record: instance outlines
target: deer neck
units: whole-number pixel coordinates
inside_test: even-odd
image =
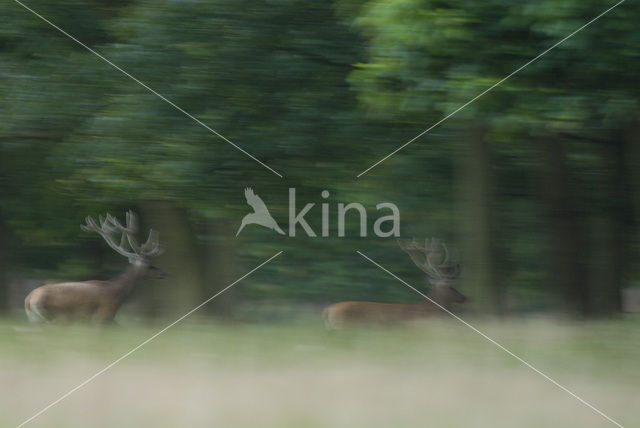
[[[442,307],[449,310],[451,305],[450,303],[450,299],[448,298],[447,291],[442,289],[439,287],[434,285],[428,294],[429,298],[434,302],[428,302],[428,306],[434,307],[438,306],[432,303],[435,302]]]
[[[117,296],[123,299],[130,295],[134,289],[137,283],[144,275],[146,267],[143,263],[134,260],[124,272],[113,281],[114,285],[114,290]]]

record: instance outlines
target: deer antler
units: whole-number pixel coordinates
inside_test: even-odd
[[[85,231],[98,233],[113,250],[122,255],[130,259],[139,258],[146,258],[156,256],[162,253],[164,249],[160,246],[159,239],[159,234],[151,228],[148,239],[144,244],[139,245],[136,237],[138,230],[137,216],[131,211],[126,212],[126,226],[124,226],[113,216],[107,213],[105,218],[99,216],[100,227],[91,216],[86,217],[86,225],[81,225],[81,229]],[[121,232],[120,245],[116,244],[112,236],[116,232]],[[127,245],[131,250],[127,250]]]
[[[399,247],[406,252],[411,258],[415,265],[425,272],[431,281],[444,279],[451,280],[457,278],[460,273],[460,264],[455,260],[449,260],[450,255],[446,245],[438,239],[434,238],[430,240],[426,238],[423,244],[419,243],[415,238],[406,241],[398,240]],[[439,256],[439,261],[432,260]]]

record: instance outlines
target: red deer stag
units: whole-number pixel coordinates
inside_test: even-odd
[[[427,295],[432,300],[417,304],[381,303],[375,302],[351,301],[336,303],[324,309],[323,316],[327,329],[339,329],[349,325],[388,325],[430,316],[442,310],[439,305],[449,310],[453,303],[463,303],[467,298],[454,288],[455,281],[460,273],[460,265],[458,261],[450,258],[449,252],[445,244],[436,239],[431,240],[425,239],[424,245],[415,240],[399,242],[400,247],[408,253],[414,263],[426,274],[431,286]]]
[[[85,225],[81,225],[82,230],[99,234],[114,251],[128,258],[130,265],[128,269],[115,279],[108,281],[93,280],[81,282],[65,282],[44,285],[33,290],[25,299],[25,309],[30,322],[45,322],[66,320],[81,317],[88,318],[94,322],[107,323],[113,321],[115,314],[123,302],[131,293],[139,280],[143,277],[163,278],[165,273],[150,264],[149,258],[158,255],[162,252],[157,232],[151,229],[147,241],[140,246],[136,238],[138,229],[137,216],[129,210],[126,215],[126,226],[122,225],[116,218],[107,213],[105,220],[100,216],[98,225],[93,218],[87,216]],[[116,244],[112,235],[121,233],[120,245]]]

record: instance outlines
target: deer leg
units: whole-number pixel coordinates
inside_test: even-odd
[[[108,306],[99,308],[93,313],[92,320],[94,323],[105,324],[109,324],[113,322],[115,316],[116,310]]]

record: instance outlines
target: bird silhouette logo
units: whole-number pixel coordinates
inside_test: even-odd
[[[257,224],[270,229],[274,230],[280,234],[285,236],[285,233],[279,226],[270,213],[262,199],[250,188],[245,188],[244,192],[248,205],[252,208],[254,212],[248,214],[243,218],[239,229],[236,234],[236,237],[247,224]]]

